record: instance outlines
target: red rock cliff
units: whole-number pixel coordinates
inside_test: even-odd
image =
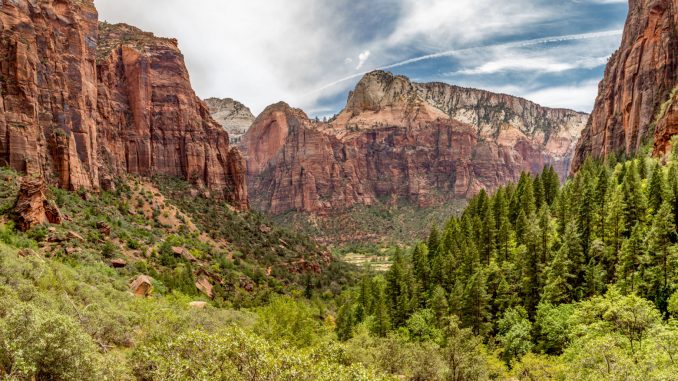
[[[654,153],[659,156],[668,150],[671,137],[678,132],[678,102],[676,98],[678,86],[678,0],[630,0],[628,16],[620,49],[611,58],[606,69],[604,78],[599,86],[599,93],[590,119],[577,148],[572,170],[576,171],[588,156],[601,157],[614,153],[634,154],[645,143],[654,144]]]
[[[176,40],[161,38],[124,24],[113,25],[102,23],[99,28],[98,69],[99,86],[97,103],[100,119],[99,136],[102,143],[99,148],[101,162],[107,172],[136,174],[146,176],[159,174],[184,178],[198,185],[224,195],[241,208],[247,208],[247,192],[244,172],[238,171],[245,166],[232,161],[242,160],[236,148],[229,147],[229,135],[210,117],[208,108],[195,94],[191,87],[183,57],[177,46]]]
[[[147,176],[159,174],[181,177],[228,199],[241,208],[247,208],[247,192],[243,162],[239,153],[229,146],[229,135],[211,118],[206,107],[193,93],[183,59],[175,40],[157,38],[130,26],[104,24],[99,28],[97,12],[91,0],[51,0],[41,1],[13,0],[0,3],[0,76],[0,163],[26,173],[38,174],[66,189],[96,189],[114,176],[125,173]]]
[[[97,42],[97,13],[92,1],[39,1],[15,0],[0,3],[0,52],[2,56],[0,70],[0,165],[8,165],[19,171],[52,177],[63,187],[72,189],[97,187],[98,183],[96,116],[97,91],[95,58]]]
[[[547,109],[523,99],[442,84],[416,84],[403,77],[375,71],[365,76],[350,95],[346,108],[333,120],[325,124],[310,121],[303,112],[281,103],[269,107],[259,116],[243,139],[242,147],[247,157],[248,177],[255,207],[277,214],[292,210],[323,213],[344,209],[355,205],[405,201],[424,206],[447,199],[468,197],[483,188],[492,190],[505,183],[517,179],[522,171],[538,172],[546,165],[554,165],[562,177],[566,175],[579,133],[583,128],[588,115],[566,110]]]

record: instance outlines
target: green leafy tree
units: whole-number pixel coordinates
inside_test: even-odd
[[[503,316],[498,322],[498,334],[497,338],[503,349],[503,359],[508,365],[515,359],[519,359],[531,350],[533,346],[531,336],[532,324],[528,318],[527,313],[524,308],[519,307],[508,309]]]

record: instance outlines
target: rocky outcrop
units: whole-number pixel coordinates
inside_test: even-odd
[[[577,148],[572,170],[576,171],[588,156],[599,158],[615,153],[635,154],[644,144],[654,144],[654,154],[660,155],[668,151],[671,137],[678,133],[676,95],[678,88],[678,0],[630,0],[628,16],[620,49],[611,58],[607,66],[604,78],[599,86],[599,93],[590,119]]]
[[[241,158],[229,145],[229,135],[210,116],[207,107],[194,93],[176,40],[159,38],[126,25],[99,24],[92,0],[31,1],[14,0],[0,3],[0,53],[3,57],[0,67],[0,165],[7,165],[19,171],[43,177],[49,182],[70,190],[108,188],[113,177],[127,173],[144,176],[163,175],[180,177],[208,190],[214,195],[227,198],[240,208],[247,208],[245,172],[237,172],[245,164],[229,162]]]
[[[2,56],[0,70],[0,165],[7,165],[21,172],[52,177],[63,187],[71,189],[96,187],[98,183],[96,116],[97,91],[95,58],[97,42],[97,12],[91,0],[75,1],[40,1],[14,0],[0,3],[0,52]]]
[[[403,201],[426,206],[451,198],[467,198],[482,189],[492,190],[519,177],[522,171],[539,172],[547,165],[553,165],[562,177],[566,176],[577,139],[588,115],[568,110],[548,109],[523,99],[437,83],[417,84],[404,77],[382,72],[374,72],[365,76],[350,95],[345,109],[329,123],[312,122],[302,111],[282,103],[270,106],[257,119],[243,139],[242,148],[247,158],[248,177],[255,207],[278,215],[291,210],[321,213],[340,210],[356,205],[370,205],[382,202],[395,203]]]
[[[17,228],[21,231],[26,231],[36,226],[49,223],[56,224],[60,224],[63,219],[59,210],[53,202],[49,201],[46,195],[47,189],[41,178],[27,177],[22,180],[20,189],[13,211]]]
[[[100,28],[97,71],[99,80],[98,105],[100,120],[99,135],[104,144],[100,145],[100,159],[106,170],[115,173],[130,173],[144,176],[161,175],[180,177],[224,195],[242,209],[247,207],[245,172],[238,172],[243,167],[239,153],[229,146],[229,135],[210,116],[206,105],[197,97],[192,89],[182,55],[177,46],[176,40],[161,38],[124,24],[113,25],[102,23]]]
[[[209,98],[204,100],[209,109],[210,113],[214,120],[224,128],[228,132],[232,142],[238,142],[247,131],[254,121],[255,117],[247,107],[241,103],[230,98],[223,99],[215,98]]]
[[[144,275],[139,275],[130,281],[130,289],[133,294],[138,297],[148,297],[152,294],[153,290],[153,286],[152,284],[153,280],[151,277]]]

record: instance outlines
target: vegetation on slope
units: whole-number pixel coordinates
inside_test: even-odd
[[[96,195],[52,189],[54,199],[68,219],[61,225],[36,227],[25,233],[17,233],[8,217],[18,190],[14,172],[0,172],[0,316],[0,377],[10,380],[403,380],[669,380],[678,372],[678,243],[678,159],[675,154],[665,165],[644,157],[624,162],[589,163],[561,189],[550,170],[539,176],[524,175],[518,184],[506,186],[493,195],[479,194],[461,216],[450,218],[442,230],[433,229],[425,243],[415,242],[405,250],[394,247],[389,271],[377,274],[366,273],[354,287],[346,288],[351,279],[350,267],[323,264],[327,256],[311,240],[283,229],[255,214],[238,214],[227,206],[192,193],[184,182],[156,178],[155,185],[138,181],[117,184],[117,191]],[[153,276],[154,293],[145,299],[133,296],[128,281],[141,273]],[[196,281],[207,273],[214,286],[212,299],[196,288]]]
[[[506,186],[490,197],[482,191],[460,217],[452,217],[441,232],[433,228],[426,243],[416,243],[410,252],[396,252],[391,269],[383,275],[365,276],[358,287],[344,294],[337,320],[337,336],[350,344],[366,334],[375,342],[399,340],[410,345],[430,347],[428,361],[439,364],[437,374],[417,375],[417,369],[402,365],[390,371],[409,374],[411,379],[442,380],[502,379],[507,374],[522,380],[666,380],[678,373],[678,266],[678,156],[675,152],[665,165],[644,157],[617,163],[613,158],[602,164],[589,161],[577,175],[560,188],[549,170],[536,177],[524,174],[518,184]],[[475,344],[462,350],[466,363],[455,352],[470,339]],[[506,368],[497,367],[495,360],[502,359]],[[467,339],[459,342],[459,334],[466,335]]]

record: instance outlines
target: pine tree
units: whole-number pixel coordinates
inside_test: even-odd
[[[670,190],[670,201],[672,206],[674,217],[674,224],[678,227],[678,164],[674,161],[669,168],[668,182],[668,186]],[[673,148],[678,150],[678,144]]]
[[[550,303],[555,305],[572,301],[572,283],[575,277],[571,272],[572,267],[572,262],[568,257],[569,252],[564,245],[555,255],[547,271],[547,275],[545,285],[541,299],[541,303]]]
[[[376,277],[373,283],[374,287],[374,306],[373,310],[374,322],[373,330],[379,337],[385,337],[391,329],[391,319],[389,315],[389,309],[386,298],[386,283],[382,277]]]
[[[558,195],[560,186],[560,180],[558,175],[552,166],[549,166],[546,170],[543,175],[543,184],[544,188],[545,202],[550,206],[552,206],[556,199]]]
[[[352,336],[353,328],[354,324],[352,306],[351,302],[347,302],[342,305],[339,310],[337,315],[336,324],[336,330],[339,340],[344,341],[349,340]]]
[[[585,293],[586,297],[590,297],[602,294],[605,286],[607,274],[603,266],[606,256],[606,248],[600,239],[596,239],[591,244],[589,251],[588,262],[585,267],[585,279],[584,283],[585,287]],[[610,268],[614,268],[612,265]]]
[[[652,297],[662,312],[666,312],[666,303],[671,292],[672,274],[672,251],[670,247],[672,243],[672,239],[676,233],[676,227],[670,204],[668,202],[664,202],[659,209],[653,220],[653,224],[648,237],[648,246],[652,264],[655,266],[651,267],[652,281]]]
[[[435,314],[439,329],[443,327],[449,314],[449,305],[447,299],[447,295],[445,289],[438,284],[433,290],[431,297],[429,301],[429,307],[433,312]]]
[[[582,185],[581,195],[577,201],[578,207],[578,214],[577,219],[579,235],[581,240],[583,252],[588,255],[592,234],[594,219],[594,214],[595,192],[593,183],[588,174],[584,174]]]
[[[427,246],[422,243],[416,245],[412,252],[412,260],[414,275],[416,278],[422,291],[426,293],[429,287],[431,287],[431,269],[429,259],[429,252]]]
[[[647,161],[647,156],[643,154],[640,154],[638,158],[638,162],[637,166],[638,174],[639,175],[641,180],[645,179],[648,177],[647,170],[648,166]]]
[[[624,219],[626,223],[626,228],[629,232],[637,222],[643,222],[646,206],[646,201],[643,193],[641,189],[641,182],[635,162],[631,162],[627,169],[622,186],[624,209]]]
[[[428,254],[430,261],[433,261],[439,253],[440,249],[440,234],[437,226],[434,225],[431,230],[428,239],[427,245],[429,253]]]
[[[542,207],[539,213],[539,223],[540,235],[539,239],[540,265],[542,266],[542,270],[547,264],[550,259],[550,243],[551,223],[551,218],[548,206],[545,203]]]
[[[545,192],[544,187],[541,176],[536,176],[533,181],[533,192],[535,201],[535,205],[536,209],[540,209],[545,202]]]
[[[489,264],[494,255],[496,246],[496,224],[494,220],[494,216],[491,208],[487,207],[485,210],[482,223],[480,240],[481,244],[481,258],[484,264]]]
[[[640,224],[636,224],[632,231],[629,239],[624,241],[622,245],[620,257],[616,269],[616,276],[623,292],[633,293],[638,291],[638,283],[639,281],[637,273],[641,266],[641,261],[644,256],[645,246],[642,230]]]
[[[397,249],[394,255],[393,263],[386,275],[387,289],[387,298],[390,315],[392,319],[392,324],[396,327],[402,326],[406,321],[409,316],[411,297],[411,291],[407,266],[404,259],[401,250]]]
[[[572,275],[573,296],[575,300],[580,300],[584,292],[583,290],[585,274],[585,258],[582,247],[580,238],[576,224],[574,222],[570,222],[567,226],[565,234],[562,238],[562,245],[559,252],[570,261],[570,269],[568,273]]]
[[[614,257],[618,257],[622,246],[626,230],[626,223],[624,219],[624,210],[626,209],[623,200],[623,194],[621,190],[621,186],[617,186],[608,192],[609,196],[607,214],[605,218],[606,231],[608,231],[608,236],[606,244],[612,248]]]
[[[526,247],[525,256],[521,258],[523,275],[522,276],[523,304],[525,308],[532,317],[539,302],[539,295],[541,282],[540,259],[543,256],[540,254],[541,240],[541,230],[539,226],[537,217],[533,214],[528,225],[525,237],[525,245]]]
[[[597,207],[597,228],[599,236],[604,243],[606,241],[605,220],[607,213],[607,206],[608,190],[610,183],[610,179],[606,167],[602,166],[601,165],[596,182],[595,189],[595,198],[594,202]]]
[[[648,192],[648,205],[651,209],[651,213],[654,214],[658,212],[664,201],[664,188],[665,182],[663,172],[659,165],[655,165],[655,167],[652,172],[647,192]]]
[[[477,335],[483,335],[489,331],[490,325],[488,322],[490,317],[489,310],[489,296],[486,290],[486,275],[483,269],[478,269],[469,280],[464,291],[462,311],[463,320],[466,326],[470,328]]]
[[[518,245],[522,245],[525,241],[525,237],[527,232],[528,222],[527,216],[523,210],[521,210],[515,224],[516,241]]]
[[[368,274],[364,275],[360,283],[360,291],[359,295],[358,300],[359,305],[361,306],[365,316],[356,316],[356,320],[361,323],[367,315],[371,315],[373,312],[373,291],[372,276],[369,272]]]

